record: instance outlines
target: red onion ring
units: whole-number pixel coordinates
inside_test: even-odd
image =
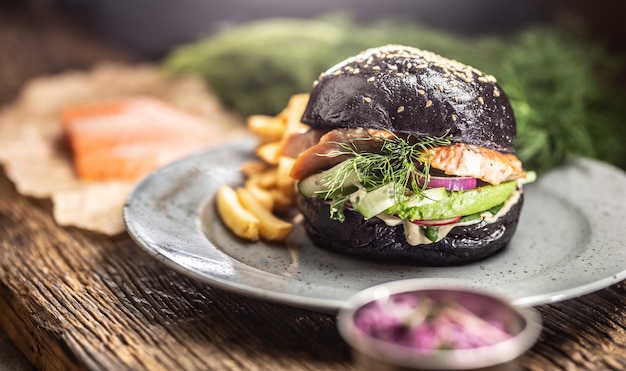
[[[437,188],[444,187],[451,191],[459,191],[475,189],[477,186],[477,179],[472,177],[444,177],[434,176],[430,175],[428,181],[427,188]],[[424,180],[424,176],[419,175],[418,180],[419,185],[423,185]]]

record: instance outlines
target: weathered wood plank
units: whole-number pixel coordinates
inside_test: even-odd
[[[594,370],[621,370],[626,369],[626,314],[624,310],[626,306],[626,284],[622,282],[606,289],[578,298],[554,304],[538,307],[544,319],[544,328],[541,340],[527,357],[525,365],[534,370],[559,369]]]
[[[0,324],[35,366],[53,369],[85,368],[90,369],[271,369],[315,370],[322,368],[351,369],[348,349],[336,332],[334,317],[249,299],[211,288],[166,268],[144,253],[126,236],[111,238],[56,226],[51,218],[49,210],[17,195],[4,176],[0,181],[0,260],[2,291]]]

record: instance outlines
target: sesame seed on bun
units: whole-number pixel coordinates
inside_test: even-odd
[[[441,136],[447,132],[461,142],[476,145],[506,153],[514,152],[514,140],[516,136],[516,127],[513,112],[507,97],[493,76],[485,74],[475,68],[430,52],[407,46],[389,45],[382,47],[369,49],[334,66],[319,76],[312,89],[308,106],[301,121],[314,128],[362,128],[383,129],[402,134]]]

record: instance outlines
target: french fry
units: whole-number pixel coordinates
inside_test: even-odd
[[[269,189],[275,187],[277,183],[277,167],[272,167],[263,172],[256,174],[251,175],[248,179],[260,187],[265,189]]]
[[[271,211],[263,207],[254,196],[245,188],[238,188],[236,192],[238,198],[242,205],[260,221],[259,233],[262,238],[271,241],[283,241],[286,239],[293,229],[293,225],[276,217]]]
[[[263,161],[257,160],[253,160],[247,162],[243,164],[240,170],[244,176],[249,177],[255,174],[261,173],[269,169],[270,165]]]
[[[261,188],[257,183],[247,180],[244,186],[257,200],[262,206],[269,210],[272,210],[274,206],[274,198],[271,191],[267,189]]]
[[[295,184],[295,181],[290,175],[291,170],[296,159],[284,156],[280,156],[278,161],[276,175],[276,183],[277,187],[286,192],[294,188]]]
[[[303,114],[309,99],[309,94],[305,93],[293,95],[289,100],[288,105],[285,111],[286,117],[286,126],[284,134],[282,139],[285,140],[289,135],[306,130],[307,126],[302,123],[301,122],[302,113]]]
[[[219,216],[225,224],[233,233],[242,238],[253,241],[259,240],[260,234],[260,223],[259,219],[242,205],[235,190],[227,185],[223,185],[218,190],[216,196],[216,204]]]
[[[253,115],[247,118],[247,126],[250,131],[260,139],[262,143],[276,142],[281,140],[285,131],[286,123],[283,117],[277,116]]]
[[[287,193],[289,192],[284,192],[277,188],[270,189],[273,201],[273,206],[272,210],[277,213],[284,214],[288,213],[294,205],[294,196],[295,192]]]
[[[293,229],[293,224],[279,218],[274,214],[288,214],[294,206],[296,189],[295,182],[289,175],[296,159],[281,155],[282,148],[292,134],[305,131],[308,127],[300,121],[309,98],[309,94],[298,94],[291,97],[286,107],[276,116],[254,115],[247,118],[248,129],[259,139],[260,144],[256,149],[258,160],[247,162],[241,168],[241,172],[246,178],[244,185],[235,189],[228,186],[221,187],[218,191],[216,200],[219,215],[227,226],[238,236],[250,240],[264,239],[274,241],[284,241]]]
[[[257,156],[267,163],[275,166],[278,162],[282,146],[282,142],[272,142],[270,143],[263,144],[256,148],[256,152]]]

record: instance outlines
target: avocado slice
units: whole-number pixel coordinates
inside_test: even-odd
[[[408,220],[435,220],[452,218],[452,217],[469,215],[481,212],[492,208],[504,202],[513,192],[516,188],[518,182],[514,180],[495,185],[489,185],[466,191],[450,192],[450,196],[439,201],[415,207],[411,207],[406,204],[398,204],[387,210],[388,213],[398,215],[400,218]]]

